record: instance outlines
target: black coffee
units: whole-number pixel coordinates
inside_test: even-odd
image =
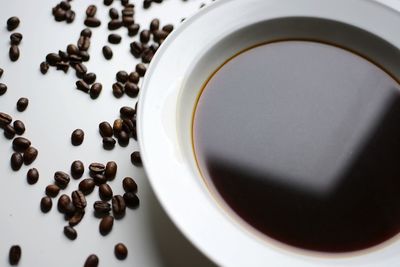
[[[400,232],[400,97],[399,84],[386,72],[365,58],[338,47],[315,42],[301,41],[283,41],[264,45],[245,51],[232,59],[214,74],[206,85],[198,101],[193,128],[194,146],[199,167],[205,179],[219,194],[233,211],[249,224],[268,236],[284,243],[300,248],[325,252],[349,252],[376,246]]]

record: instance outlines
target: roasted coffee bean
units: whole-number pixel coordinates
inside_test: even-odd
[[[103,143],[103,148],[107,150],[110,150],[114,148],[116,143],[116,140],[114,138],[110,137],[104,137],[102,141]]]
[[[23,35],[20,33],[14,33],[10,35],[10,41],[12,45],[19,45],[23,38]]]
[[[10,140],[14,138],[16,133],[15,129],[11,125],[7,124],[9,125],[4,126],[4,135],[7,139],[11,139]]]
[[[145,65],[141,63],[140,63],[138,64],[137,64],[135,69],[138,74],[142,77],[145,75],[147,69]]]
[[[20,22],[19,18],[15,16],[11,17],[7,20],[7,27],[8,31],[12,31],[16,29],[19,26]]]
[[[122,21],[121,21],[117,19],[115,19],[111,20],[108,24],[108,29],[111,30],[115,30],[119,29],[123,25]]]
[[[122,84],[118,82],[116,84],[115,82],[112,86],[113,95],[117,98],[121,98],[124,94],[124,89],[123,84]]]
[[[85,208],[87,203],[86,200],[85,196],[82,191],[76,190],[74,192],[73,190],[71,197],[72,195],[72,202],[75,207],[79,209],[83,209]]]
[[[112,216],[108,215],[104,217],[103,217],[101,221],[100,220],[99,228],[99,232],[104,236],[110,233],[113,227],[114,219]]]
[[[103,46],[103,47],[102,51],[105,58],[105,59],[109,60],[113,57],[113,53],[110,47],[108,46]]]
[[[133,8],[124,8],[121,13],[122,13],[122,16],[129,17],[133,17],[133,16],[135,13]]]
[[[120,114],[121,118],[133,118],[135,116],[136,112],[134,108],[128,106],[124,106],[120,108]]]
[[[60,49],[58,53],[62,61],[64,61],[64,63],[69,60],[69,56],[67,52],[61,50]]]
[[[119,243],[115,245],[114,249],[114,253],[117,259],[122,260],[126,259],[127,255],[128,255],[128,251],[125,245],[121,243]]]
[[[121,38],[122,39],[120,35],[116,34],[110,34],[108,37],[108,42],[112,44],[118,44],[121,42]]]
[[[74,146],[78,146],[82,144],[84,140],[84,131],[81,129],[77,129],[73,131],[71,135],[71,142]]]
[[[113,3],[113,0],[103,0],[104,5],[109,6]]]
[[[111,19],[117,19],[119,18],[119,14],[118,10],[114,8],[110,8],[109,11],[109,15]]]
[[[23,160],[25,165],[29,165],[35,161],[38,155],[38,150],[32,146],[30,147],[24,151],[23,158]]]
[[[156,30],[153,34],[153,38],[155,42],[160,43],[167,38],[168,34],[168,32],[161,30]]]
[[[142,52],[143,51],[142,46],[139,42],[135,41],[130,44],[130,50],[132,54],[135,58],[139,58],[141,56]]]
[[[1,78],[4,72],[4,71],[1,67],[0,69],[0,78]]]
[[[129,82],[127,82],[124,87],[124,90],[127,95],[132,98],[136,97],[137,96],[139,92],[139,88],[137,84]]]
[[[84,165],[82,161],[76,160],[77,161],[73,161],[70,168],[71,174],[73,178],[77,179],[81,178],[83,174],[85,169],[84,170]]]
[[[93,99],[97,99],[100,94],[102,90],[102,84],[98,83],[95,83],[91,86],[90,91],[90,97]]]
[[[118,137],[118,134],[122,131],[123,127],[123,120],[121,119],[116,119],[113,124],[113,131],[115,136]]]
[[[129,78],[128,78],[130,82],[137,84],[138,84],[138,83],[140,79],[140,75],[135,71],[136,72],[132,72],[129,74]]]
[[[125,147],[129,144],[129,134],[125,131],[123,130],[118,133],[118,142],[120,146]]]
[[[116,219],[120,219],[120,218],[124,217],[126,209],[126,205],[123,197],[119,195],[115,195],[112,199],[112,206],[113,214]]]
[[[153,0],[144,0],[143,3],[143,8],[146,9],[150,8],[152,1]]]
[[[40,71],[42,74],[46,74],[47,73],[49,68],[49,64],[45,62],[42,62],[40,65]]]
[[[89,85],[85,82],[82,80],[78,80],[76,83],[76,87],[77,89],[86,93],[88,93],[90,89]]]
[[[66,18],[66,11],[60,8],[57,8],[54,12],[54,17],[56,21],[61,22],[59,21],[64,21]]]
[[[11,45],[10,49],[9,50],[9,56],[10,60],[14,62],[18,60],[20,56],[20,52],[18,46],[14,45]]]
[[[91,38],[92,34],[92,31],[88,28],[86,28],[82,30],[80,34],[82,36],[86,37]]]
[[[108,202],[104,201],[96,201],[93,206],[97,217],[101,217],[105,215],[108,215],[111,210],[111,206]]]
[[[80,50],[79,55],[82,59],[82,61],[86,62],[89,61],[90,57],[89,53],[86,51],[81,51]]]
[[[85,262],[84,265],[84,267],[97,267],[99,262],[99,261],[98,257],[94,254],[93,254],[89,256],[88,257]],[[106,1],[108,0],[104,0]]]
[[[73,227],[74,226],[75,226],[80,223],[83,218],[85,214],[85,211],[83,210],[77,210],[69,220],[69,225]]]
[[[62,194],[59,198],[57,203],[57,207],[60,213],[65,213],[68,208],[68,207],[71,203],[71,200],[69,196],[65,194]]]
[[[141,166],[142,164],[142,162],[140,154],[138,151],[136,151],[132,153],[131,156],[131,162],[136,166]]]
[[[1,112],[0,113],[0,128],[4,128],[4,126],[10,124],[12,121],[12,117],[9,115],[5,113]]]
[[[67,1],[61,1],[59,5],[59,7],[66,11],[71,9],[71,6],[69,2]]]
[[[131,16],[123,16],[122,18],[122,22],[125,27],[129,27],[129,26],[134,24],[135,22],[134,18]]]
[[[0,83],[0,96],[5,94],[6,93],[8,88],[4,83]]]
[[[150,24],[150,31],[153,32],[159,29],[160,25],[160,20],[158,19],[153,19]]]
[[[73,227],[69,226],[65,226],[63,231],[65,236],[69,239],[71,240],[75,240],[77,237],[77,233],[75,229]]]
[[[74,66],[79,63],[82,63],[83,62],[83,58],[79,55],[70,55],[69,54],[68,59],[70,63],[70,65]],[[86,51],[81,51],[84,52]]]
[[[95,73],[85,73],[83,77],[83,80],[88,84],[92,84],[96,81],[96,77],[97,78]]]
[[[135,193],[130,192],[126,192],[123,196],[124,199],[127,207],[132,208],[137,208],[139,205],[139,199]]]
[[[149,30],[142,30],[140,33],[140,42],[144,44],[148,43],[150,39],[151,34]]]
[[[50,197],[46,196],[42,198],[40,204],[40,208],[43,213],[46,213],[50,211],[52,207],[52,199]]]
[[[39,173],[37,169],[36,168],[32,168],[28,170],[27,175],[27,180],[28,184],[32,185],[37,183],[37,182],[39,178]]]
[[[25,126],[23,122],[19,120],[17,120],[13,122],[14,129],[16,134],[20,135],[24,134],[25,130]]]
[[[93,17],[95,16],[97,11],[97,7],[94,5],[89,5],[86,10],[86,15],[89,17]]]
[[[65,218],[64,216],[65,220],[68,220],[76,213],[77,209],[72,203],[69,203],[65,208],[63,214],[64,212]]]
[[[48,185],[45,190],[46,195],[50,197],[54,197],[53,198],[57,196],[60,191],[60,189],[57,185],[53,184],[49,185]]]
[[[62,72],[67,73],[69,68],[69,64],[65,62],[60,62],[56,63],[56,69],[59,70],[64,71]]]
[[[12,245],[9,251],[9,261],[10,265],[18,265],[19,262],[21,257],[22,252],[21,251],[21,247],[18,245]]]
[[[105,176],[109,181],[114,179],[116,176],[117,170],[118,168],[116,162],[112,161],[108,161],[110,162],[107,162],[105,170]]]
[[[103,184],[107,182],[107,177],[106,179],[105,175],[101,174],[96,174],[92,176],[92,177],[97,185],[99,185]]]
[[[21,152],[25,151],[29,146],[30,148],[31,142],[29,140],[23,137],[18,137],[13,140],[13,149],[17,152]]]
[[[82,79],[85,73],[87,73],[87,67],[82,63],[78,63],[74,65],[74,67],[76,71],[76,75],[77,77]]]
[[[72,44],[69,44],[67,47],[67,53],[70,55],[78,55],[79,53],[79,49],[76,45]]]
[[[56,66],[56,63],[61,61],[61,57],[56,53],[51,53],[46,56],[46,62],[51,66]]]
[[[150,63],[154,56],[155,52],[149,48],[144,50],[141,56],[143,64],[144,63]]]
[[[111,199],[113,196],[113,192],[111,188],[108,184],[101,184],[99,187],[99,195],[102,200],[107,201],[111,200]]]
[[[129,134],[131,134],[135,129],[135,127],[131,119],[125,118],[123,120],[123,130],[127,132]]]
[[[27,107],[29,103],[29,100],[27,98],[23,97],[21,98],[17,101],[16,107],[17,105],[17,110],[21,112],[23,112]]]
[[[101,163],[91,163],[89,166],[89,168],[90,172],[96,174],[100,174],[104,173],[105,169],[105,165]]]
[[[70,177],[67,173],[60,171],[56,171],[54,175],[54,179],[57,185],[61,188],[66,188],[68,185],[70,181]]]
[[[101,21],[98,19],[94,17],[89,17],[85,19],[84,24],[89,27],[99,27],[101,25]]]
[[[91,178],[86,178],[79,183],[79,187],[78,187],[80,191],[86,195],[90,194],[94,189],[95,187],[95,183],[93,179]]]
[[[91,41],[90,43],[90,38],[85,36],[81,36],[78,40],[77,45],[80,51],[87,51],[90,47]]]
[[[128,79],[129,76],[127,72],[122,70],[120,72],[119,70],[116,74],[116,80],[121,83],[126,83]]]
[[[19,153],[16,152],[12,154],[10,162],[11,162],[11,166],[14,171],[17,171],[22,167],[23,163],[23,156]]]
[[[113,130],[111,126],[108,122],[104,121],[99,124],[99,131],[101,136],[104,137],[112,137],[113,133]]]
[[[128,27],[128,35],[131,37],[136,36],[138,33],[140,29],[140,25],[138,24],[133,24],[129,26]]]
[[[75,20],[76,14],[73,10],[68,10],[67,12],[66,10],[65,17],[67,23],[71,23]]]
[[[135,181],[130,177],[125,177],[123,180],[122,185],[123,183],[123,187],[125,191],[126,192],[135,192],[133,193],[137,192],[137,185]]]
[[[172,24],[168,24],[164,26],[163,25],[162,30],[168,33],[170,33],[174,30],[174,26]]]

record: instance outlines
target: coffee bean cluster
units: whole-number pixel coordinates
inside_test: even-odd
[[[55,21],[60,22],[65,21],[68,23],[72,23],[75,19],[76,15],[74,11],[71,8],[71,4],[69,3],[73,0],[69,0],[67,1],[62,1],[52,8],[52,14],[55,20]]]
[[[20,56],[19,44],[20,44],[24,36],[20,33],[16,32],[10,35],[10,42],[9,57],[12,62],[14,62],[18,60]],[[10,17],[7,21],[7,27],[8,31],[13,31],[18,27],[20,23],[20,19],[18,17],[14,16]]]
[[[97,12],[97,6],[95,5],[89,5],[86,10],[86,18],[84,22],[84,24],[88,27],[94,27],[92,28],[98,27],[101,25],[101,21],[97,18],[95,17]]]

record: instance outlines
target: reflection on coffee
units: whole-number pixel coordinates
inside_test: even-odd
[[[339,47],[317,42],[292,40],[265,44],[242,52],[223,65],[207,82],[198,100],[193,123],[193,140],[197,162],[204,178],[238,216],[250,225],[271,238],[295,247],[321,252],[349,252],[369,248],[389,239],[400,232],[400,97],[399,84],[385,71],[365,58]]]

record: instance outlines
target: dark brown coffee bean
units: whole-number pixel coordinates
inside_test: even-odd
[[[66,11],[71,9],[71,6],[69,2],[67,1],[61,1],[59,5],[59,7]]]
[[[130,49],[131,53],[135,58],[139,58],[141,56],[142,52],[143,51],[142,46],[139,42],[135,41],[130,44]]]
[[[11,123],[12,121],[12,117],[9,115],[5,113],[1,112],[0,113],[0,128],[5,128],[3,127]]]
[[[105,201],[109,201],[113,196],[113,192],[111,188],[108,184],[101,184],[99,187],[99,195],[101,199]]]
[[[75,64],[82,63],[84,61],[82,57],[79,55],[69,55],[68,59],[69,61],[71,66],[75,67],[77,65]],[[78,53],[83,52],[87,52],[85,51],[81,51]]]
[[[150,8],[152,1],[153,0],[144,0],[143,3],[143,8],[146,9]]]
[[[128,35],[131,37],[136,36],[138,33],[140,29],[140,25],[138,24],[133,24],[129,26],[128,27]]]
[[[57,185],[53,184],[49,185],[48,185],[45,190],[46,195],[50,197],[54,197],[53,198],[57,196],[60,191],[60,189]]]
[[[69,239],[71,240],[75,240],[77,237],[77,233],[75,229],[73,227],[69,226],[65,226],[63,231],[65,236]]]
[[[45,62],[42,62],[40,65],[40,71],[42,74],[46,74],[47,73],[49,68],[49,64]]]
[[[113,131],[115,136],[118,137],[118,134],[122,131],[123,127],[123,120],[121,119],[116,119],[113,124]]]
[[[140,33],[140,42],[144,44],[148,43],[150,39],[150,31],[148,30],[142,30]]]
[[[121,38],[122,39],[120,35],[116,34],[110,34],[108,37],[108,42],[112,44],[118,44],[121,42]]]
[[[97,7],[94,5],[89,5],[86,10],[86,15],[89,17],[93,17],[95,16],[97,11]]]
[[[89,27],[99,27],[101,25],[101,21],[98,19],[94,17],[89,17],[85,19],[84,24]]]
[[[35,161],[38,155],[38,150],[32,146],[25,150],[23,156],[24,163],[25,165],[29,165]]]
[[[109,60],[113,57],[113,53],[110,47],[108,46],[103,46],[103,47],[102,51],[105,58],[105,59]]]
[[[131,119],[125,118],[123,120],[123,130],[127,132],[129,134],[131,134],[134,130],[135,132],[135,126],[132,121]]]
[[[122,16],[127,17],[133,17],[133,16],[135,13],[133,8],[131,8],[127,7],[123,9],[121,13],[122,13]]]
[[[138,151],[136,151],[132,153],[131,156],[131,162],[136,166],[141,166],[142,164],[142,162],[140,154]]]
[[[11,125],[7,124],[9,125],[4,126],[4,135],[7,139],[11,139],[10,140],[14,138],[16,133],[15,129]]]
[[[90,57],[89,53],[86,51],[81,51],[80,50],[79,55],[82,59],[82,61],[86,62],[89,61]]]
[[[20,135],[24,134],[25,130],[25,126],[23,122],[19,120],[17,120],[13,122],[14,129],[16,134]]]
[[[138,84],[138,83],[140,79],[140,75],[136,72],[132,72],[129,74],[129,78],[128,78],[130,82],[137,84]]]
[[[149,48],[144,50],[141,56],[143,64],[144,63],[150,63],[153,58],[155,54],[155,52]]]
[[[77,179],[81,178],[83,174],[85,169],[84,170],[84,165],[82,161],[77,160],[73,162],[72,162],[70,170],[73,178]]]
[[[76,14],[73,10],[68,10],[67,12],[66,10],[65,17],[67,23],[71,23],[75,20]]]
[[[108,122],[104,121],[99,124],[99,131],[101,136],[104,137],[112,137],[113,133],[113,130],[111,126]]]
[[[104,201],[96,201],[93,206],[97,217],[103,217],[104,215],[108,215],[111,210],[111,206],[108,202]]]
[[[82,191],[76,190],[74,192],[73,190],[71,197],[72,195],[72,202],[74,206],[78,209],[83,209],[85,208],[87,204],[85,196]]]
[[[77,45],[80,51],[87,51],[90,47],[91,41],[90,43],[90,38],[85,36],[81,36],[78,40]]]
[[[129,144],[129,134],[125,131],[123,130],[118,133],[118,142],[120,146],[125,147]]]
[[[67,53],[70,55],[78,55],[79,53],[79,49],[76,45],[72,44],[69,44],[67,47]]]
[[[113,3],[113,0],[103,0],[104,5],[109,6]]]
[[[71,142],[74,146],[78,146],[82,144],[84,140],[84,131],[81,129],[77,129],[73,131],[71,135]]]
[[[129,26],[134,24],[135,22],[134,18],[131,16],[123,16],[122,18],[122,22],[125,27],[129,27]]]
[[[102,84],[98,83],[95,83],[91,86],[90,91],[90,97],[93,99],[97,99],[100,94],[102,90]]]
[[[23,38],[23,35],[20,33],[14,33],[10,35],[10,41],[12,45],[19,45]]]
[[[119,195],[115,195],[112,199],[112,206],[113,214],[116,219],[120,219],[120,218],[124,217],[126,209],[126,205],[123,197]]]
[[[8,88],[5,84],[1,83],[0,84],[0,96],[5,94],[6,93]]]
[[[51,53],[46,56],[46,62],[51,66],[56,66],[56,63],[61,61],[61,57],[56,53]]]
[[[20,56],[20,52],[18,46],[14,45],[11,45],[10,49],[9,50],[9,56],[10,60],[14,62],[18,60]]]
[[[1,67],[0,69],[0,78],[1,78],[4,72],[4,71]]]
[[[111,20],[108,24],[108,29],[111,30],[115,30],[119,29],[123,25],[122,21],[121,21],[117,19],[115,19]]]
[[[135,116],[136,112],[134,108],[126,106],[124,106],[120,108],[120,114],[121,118],[133,118]]]
[[[138,64],[137,64],[135,69],[138,74],[142,77],[144,76],[147,70],[146,66],[144,64],[140,63]]]
[[[91,173],[96,174],[100,174],[104,173],[105,169],[105,165],[100,163],[92,163],[89,165],[89,169]]]
[[[54,14],[54,17],[56,21],[61,22],[59,21],[64,21],[66,18],[66,11],[61,8],[56,8],[53,14]]]
[[[116,176],[117,171],[118,167],[116,163],[117,162],[112,161],[108,161],[110,162],[107,162],[105,170],[105,176],[109,181],[114,179]]]
[[[158,19],[153,19],[150,24],[150,31],[153,32],[159,29],[160,25],[160,20]]]
[[[114,219],[112,216],[108,215],[104,217],[103,217],[101,221],[100,220],[99,228],[99,232],[104,236],[110,233],[113,227]]]
[[[86,195],[90,194],[94,189],[95,187],[95,183],[93,179],[92,178],[88,178],[83,180],[79,183],[79,190]]]
[[[137,192],[137,185],[135,181],[130,177],[125,177],[123,180],[122,185],[123,183],[123,187],[125,191],[126,192],[135,192],[133,193]]]
[[[86,28],[82,30],[80,34],[82,36],[86,37],[91,38],[92,34],[92,31],[88,28]]]
[[[58,53],[62,61],[64,61],[64,63],[69,60],[69,56],[67,52],[61,50],[60,49]]]
[[[126,83],[128,79],[129,76],[127,72],[122,70],[120,72],[119,70],[116,74],[116,80],[121,83]]]
[[[170,33],[174,30],[174,26],[172,24],[168,24],[164,26],[163,25],[162,30],[168,33]]]
[[[17,152],[22,152],[26,150],[26,149],[30,147],[31,143],[29,140],[23,137],[18,137],[13,140],[13,149]]]
[[[125,84],[124,89],[125,92],[129,97],[133,98],[137,96],[139,92],[139,88],[137,84],[129,82]]]
[[[110,137],[104,137],[102,141],[103,143],[103,148],[107,150],[110,150],[114,148],[116,143],[116,140],[114,138]]]
[[[118,82],[116,84],[115,82],[112,86],[113,95],[117,98],[121,98],[124,94],[124,89],[123,84],[122,84]]]
[[[57,185],[61,188],[66,188],[68,185],[70,181],[70,177],[67,173],[60,171],[56,171],[54,175],[54,179]]]
[[[37,169],[36,168],[32,168],[28,170],[27,175],[27,180],[28,184],[32,185],[37,183],[37,182],[39,178],[39,173]]]
[[[59,70],[64,71],[62,72],[67,73],[69,68],[69,64],[65,62],[60,62],[56,63],[56,69]]]
[[[69,220],[69,225],[73,227],[74,226],[78,225],[80,223],[84,216],[85,215],[85,211],[83,210],[77,210]]]
[[[19,262],[21,257],[22,252],[21,251],[21,247],[18,245],[12,245],[9,251],[9,261],[10,265],[18,265]]]
[[[11,17],[7,20],[7,27],[8,31],[12,31],[16,29],[19,26],[20,22],[19,18],[15,16]]]
[[[11,164],[11,168],[15,171],[18,171],[22,166],[23,162],[23,158],[21,154],[16,152],[14,153],[13,153],[10,160]]]
[[[82,80],[78,80],[76,83],[76,87],[77,89],[86,93],[88,93],[90,89],[89,85],[85,82]]]
[[[137,208],[139,205],[139,199],[135,193],[130,192],[126,192],[123,196],[124,199],[127,206],[128,207],[134,209],[132,208]]]
[[[71,203],[69,203],[65,208],[63,213],[64,213],[65,217],[64,215],[65,220],[69,220],[77,211],[77,208]]]
[[[40,204],[41,211],[44,213],[46,213],[50,211],[52,207],[52,199],[50,197],[46,196],[42,198]]]
[[[109,11],[109,15],[111,19],[117,19],[119,18],[119,14],[118,10],[114,8],[110,8]]]
[[[93,254],[89,256],[88,257],[85,262],[84,265],[84,267],[97,267],[99,262],[99,261],[98,257],[94,254]]]
[[[92,84],[96,81],[96,77],[97,78],[95,73],[85,73],[83,77],[83,80],[88,84]]]
[[[156,30],[153,34],[154,38],[153,36],[155,42],[160,43],[164,41],[167,37],[168,36],[168,32],[161,30]]]
[[[117,259],[122,260],[126,259],[127,255],[128,255],[128,251],[125,245],[121,243],[119,243],[115,245],[114,249],[114,253]]]
[[[16,107],[17,105],[17,110],[21,112],[23,112],[27,107],[29,103],[29,100],[27,98],[23,97],[21,98],[17,101]]]
[[[57,207],[60,213],[65,213],[68,208],[69,205],[70,207],[71,201],[71,200],[69,196],[65,194],[62,194],[59,198],[57,203]]]
[[[107,181],[107,177],[106,179],[105,175],[101,174],[94,174],[96,175],[92,175],[92,177],[94,181],[97,184],[95,185],[100,185],[106,183]]]

